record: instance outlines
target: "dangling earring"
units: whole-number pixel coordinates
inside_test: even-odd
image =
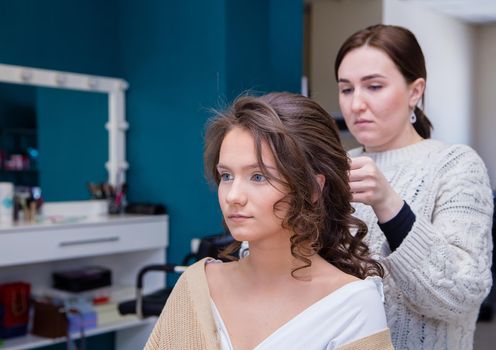
[[[417,119],[416,115],[414,111],[412,111],[412,113],[410,117],[410,121],[412,125],[413,124],[417,121]]]

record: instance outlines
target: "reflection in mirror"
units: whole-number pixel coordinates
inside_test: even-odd
[[[35,88],[25,86],[5,84],[0,84],[0,181],[11,182],[18,186],[39,186],[37,162],[38,158],[37,133],[37,123],[35,105],[36,96],[35,92]]]

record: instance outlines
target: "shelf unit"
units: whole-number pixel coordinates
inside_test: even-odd
[[[168,245],[168,215],[150,216],[126,215],[119,216],[95,215],[86,217],[81,216],[55,223],[48,222],[36,224],[17,224],[0,226],[0,283],[22,280],[31,283],[33,287],[49,288],[51,284],[51,271],[91,265],[99,265],[111,268],[113,285],[134,287],[138,270],[145,265],[166,262],[165,250]],[[156,320],[151,318],[141,320],[133,316],[126,316],[115,322],[86,332],[87,336],[116,331],[116,349],[127,350],[143,348]],[[14,350],[33,349],[63,342],[65,338],[48,339],[31,335],[4,340],[3,350]],[[145,281],[145,294],[165,286],[165,276],[161,274],[150,274]]]

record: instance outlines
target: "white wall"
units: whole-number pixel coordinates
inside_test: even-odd
[[[473,81],[476,29],[472,26],[450,17],[435,12],[422,4],[392,0],[383,0],[383,23],[403,26],[411,30],[416,36],[423,50],[426,60],[427,70],[426,113],[434,126],[433,137],[449,143],[462,143],[472,145],[473,125],[471,118],[474,112],[473,99],[474,86]]]
[[[337,84],[334,77],[334,61],[339,48],[346,38],[358,30],[373,24],[382,23],[382,0],[313,0],[310,17],[311,40],[310,45],[310,95],[330,113],[339,111]]]
[[[475,79],[476,83],[475,92],[475,112],[473,138],[475,147],[485,162],[489,172],[493,188],[496,188],[496,67],[495,63],[496,53],[496,24],[477,27],[476,31],[477,37],[477,47],[475,61]]]

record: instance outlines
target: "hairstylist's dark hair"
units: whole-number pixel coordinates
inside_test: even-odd
[[[279,206],[284,204],[288,209],[281,225],[291,231],[291,254],[304,264],[291,272],[311,266],[310,255],[319,254],[327,261],[345,272],[361,278],[371,275],[383,276],[384,272],[382,266],[370,257],[368,248],[363,239],[367,232],[367,227],[362,221],[352,216],[354,210],[350,203],[352,198],[348,181],[349,159],[341,144],[337,126],[333,118],[320,106],[309,98],[300,95],[288,93],[272,93],[260,97],[248,96],[239,97],[226,111],[219,113],[208,122],[204,150],[204,163],[206,176],[218,185],[221,179],[216,168],[218,163],[221,145],[227,133],[234,128],[241,128],[250,132],[254,138],[258,163],[263,174],[269,174],[263,163],[261,154],[262,144],[266,144],[274,156],[280,177],[276,179],[266,176],[272,181],[281,183],[289,193],[274,205],[274,211],[277,215]],[[325,178],[325,183],[322,189],[316,179],[316,174],[322,174]],[[240,242],[236,242],[225,254],[228,254],[239,248]]]
[[[334,68],[336,81],[338,78],[338,70],[344,58],[350,51],[363,46],[370,46],[381,50],[389,56],[405,79],[407,83],[411,83],[419,78],[427,79],[427,75],[424,56],[420,46],[416,38],[412,32],[405,28],[398,26],[378,24],[370,26],[351,35],[342,45],[336,57]],[[432,124],[425,114],[422,109],[416,106],[415,111],[417,119],[414,126],[419,135],[425,139],[430,138],[432,128]],[[422,106],[425,98],[422,95]]]

